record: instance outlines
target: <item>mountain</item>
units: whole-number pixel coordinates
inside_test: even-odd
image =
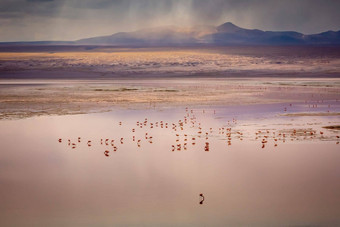
[[[201,26],[185,28],[174,26],[166,26],[164,27],[159,27],[153,28],[143,29],[133,32],[123,32],[112,34],[114,35],[82,39],[75,42],[78,44],[86,44],[117,45],[166,45],[197,44],[201,42],[200,37],[216,32],[216,28],[212,26]]]
[[[118,33],[108,36],[96,37],[75,41],[76,44],[97,45],[115,45],[122,46],[126,45],[143,46],[186,45],[200,45],[204,44],[219,45],[340,45],[340,31],[335,32],[331,31],[310,35],[306,35],[293,31],[264,31],[257,29],[247,29],[239,27],[230,22],[228,22],[216,27],[212,26],[200,26],[185,28],[174,26],[161,27],[144,29],[133,32]]]
[[[311,43],[326,44],[340,44],[340,31],[334,32],[336,31],[329,31],[321,33],[318,34],[310,35],[306,37],[307,42]]]

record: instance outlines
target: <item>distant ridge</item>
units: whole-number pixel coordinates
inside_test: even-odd
[[[196,26],[185,28],[177,26],[167,26],[143,29],[132,32],[120,32],[107,36],[103,36],[81,39],[76,41],[60,42],[48,41],[40,42],[28,42],[0,43],[0,44],[27,45],[101,45],[124,46],[188,46],[211,45],[271,45],[340,45],[340,31],[328,31],[317,34],[307,35],[293,31],[265,31],[257,29],[248,29],[242,28],[230,22],[217,26]]]
[[[133,45],[137,46],[150,45],[200,45],[204,44],[219,45],[340,45],[340,31],[335,32],[331,31],[310,35],[306,35],[293,31],[264,31],[257,29],[247,29],[239,27],[230,22],[228,22],[216,27],[212,26],[199,26],[187,28],[182,28],[174,26],[161,27],[150,29],[142,29],[134,32],[118,33],[112,35],[78,40],[74,43],[80,44],[121,45]]]

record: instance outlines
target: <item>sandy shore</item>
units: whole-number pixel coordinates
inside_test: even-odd
[[[324,47],[259,47],[159,48],[109,48],[101,47],[86,49],[86,47],[56,47],[52,48],[47,46],[28,49],[21,47],[0,49],[0,119],[22,118],[43,115],[57,115],[107,111],[113,108],[164,108],[172,106],[229,105],[239,105],[289,102],[310,102],[340,99],[340,57],[338,48]]]
[[[108,111],[114,108],[166,108],[172,106],[202,106],[221,105],[225,106],[255,104],[302,102],[315,102],[325,100],[334,100],[339,99],[340,89],[340,81],[336,79],[275,79],[261,78],[251,79],[247,78],[227,79],[173,79],[150,79],[116,80],[93,80],[89,81],[81,80],[64,81],[60,80],[0,80],[0,119],[22,118],[43,115],[58,115]]]
[[[257,77],[319,77],[340,77],[340,55],[339,47],[296,47],[292,46],[276,47],[205,47],[149,48],[118,48],[92,47],[80,49],[75,47],[57,47],[48,49],[48,47],[31,47],[27,49],[20,47],[0,49],[0,78],[17,78],[28,79],[32,78],[47,79],[53,78],[82,79],[138,78],[189,77]]]

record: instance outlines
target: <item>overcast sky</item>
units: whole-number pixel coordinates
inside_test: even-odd
[[[166,25],[175,25],[188,26],[205,24],[210,25],[219,25],[225,22],[231,22],[239,26],[247,28],[256,28],[264,30],[293,30],[308,34],[331,30],[340,30],[340,0],[334,0],[247,0],[126,0],[0,0],[0,41],[22,41],[45,40],[74,40],[82,38],[111,34],[122,31],[131,31],[142,28]]]

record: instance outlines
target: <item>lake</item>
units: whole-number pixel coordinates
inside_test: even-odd
[[[2,226],[138,226],[142,224],[146,226],[323,226],[334,226],[340,224],[340,173],[339,130],[321,128],[326,125],[338,125],[340,120],[337,114],[340,108],[338,100],[325,100],[316,108],[305,102],[224,106],[201,106],[134,109],[115,108],[109,112],[74,115],[44,116],[0,121],[0,179],[1,185],[0,222]]]

